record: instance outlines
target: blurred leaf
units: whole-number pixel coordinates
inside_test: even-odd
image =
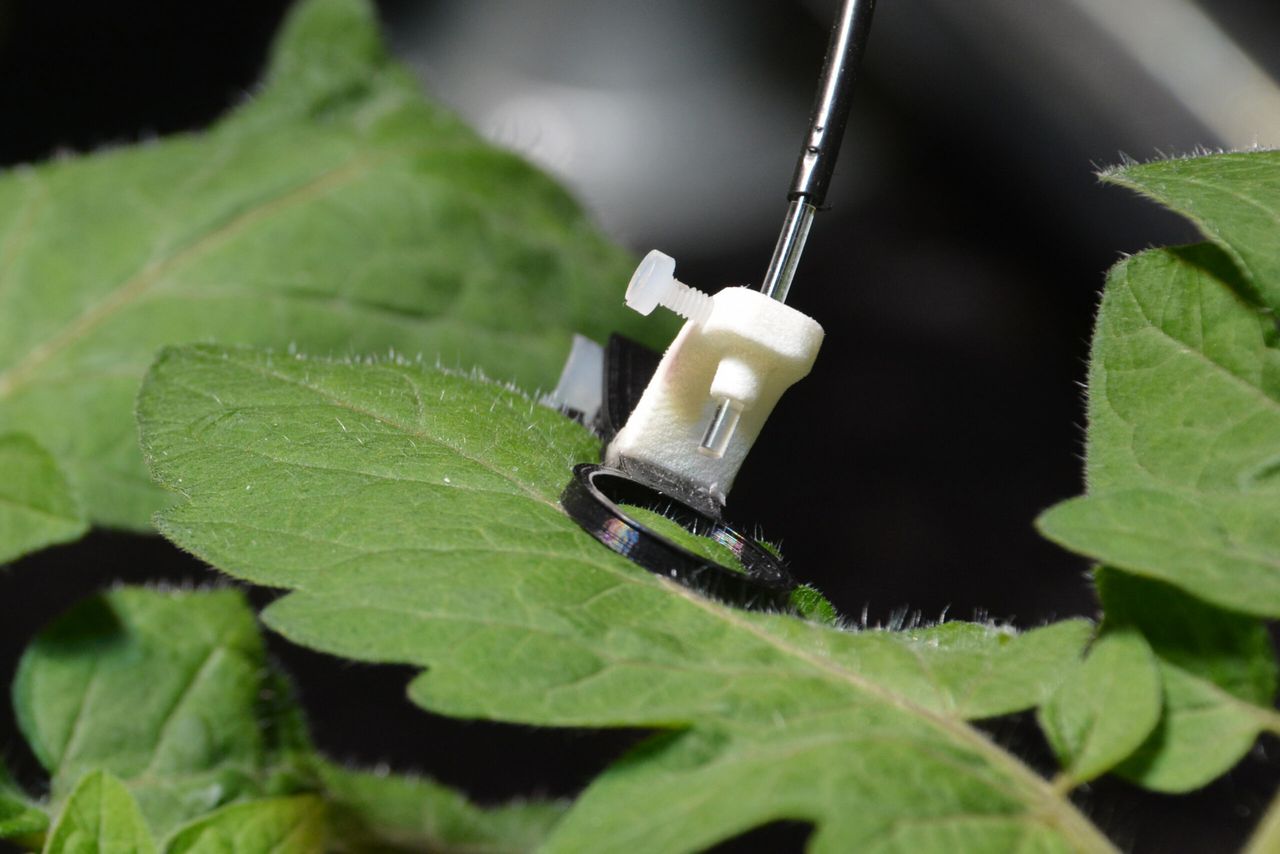
[[[632,261],[595,231],[563,189],[516,157],[488,146],[449,113],[424,100],[409,72],[388,58],[366,0],[305,0],[286,20],[260,94],[207,131],[0,174],[0,431],[33,435],[52,453],[94,522],[143,529],[164,501],[141,467],[131,413],[138,384],[157,347],[170,343],[213,340],[300,348],[326,354],[406,352],[534,385],[553,383],[574,331],[599,337],[628,324],[620,298]],[[59,533],[0,539],[0,556],[75,534],[83,520],[62,518]]]
[[[23,433],[0,436],[0,564],[45,546],[79,537],[86,528],[81,509],[56,461],[44,448]]]
[[[130,789],[159,837],[178,825],[231,801],[262,795],[277,756],[264,736],[261,697],[268,685],[262,643],[251,612],[239,592],[229,590],[195,593],[165,593],[124,587],[81,603],[39,636],[23,656],[13,688],[17,719],[35,755],[51,775],[51,797],[55,804],[64,800],[86,774],[105,769]]]
[[[1160,723],[1143,745],[1117,770],[1123,775],[1151,789],[1173,792],[1189,791],[1207,783],[1237,764],[1263,730],[1280,732],[1280,715],[1272,708],[1277,688],[1277,666],[1268,630],[1259,621],[1206,604],[1173,587],[1104,568],[1096,576],[1108,627],[1133,627],[1142,632],[1155,652],[1163,682],[1164,708]]]
[[[328,850],[324,800],[314,796],[302,796],[257,800],[224,807],[182,828],[165,847],[165,854],[306,854]]]
[[[464,851],[474,854],[504,854],[534,850],[563,814],[566,804],[557,802],[526,802],[489,809],[478,808],[458,793],[429,779],[350,770],[326,763],[320,772],[330,806],[330,823],[333,835],[330,851],[389,854],[427,850]]]
[[[443,714],[545,725],[673,728],[597,779],[554,832],[552,851],[693,850],[773,819],[792,818],[816,823],[818,851],[884,844],[919,850],[1006,850],[1015,842],[1048,850],[1107,850],[1108,843],[1048,784],[963,721],[1029,708],[1044,700],[1083,647],[1090,626],[1077,620],[1018,635],[985,625],[953,624],[901,632],[845,632],[785,615],[736,611],[643,570],[596,543],[563,514],[556,501],[574,463],[598,454],[597,440],[577,425],[510,390],[406,363],[349,364],[211,347],[169,350],[157,361],[138,401],[143,445],[156,478],[186,499],[160,517],[160,528],[177,543],[243,579],[296,591],[270,606],[263,619],[293,641],[347,657],[430,667],[408,689],[414,702]]]
[[[10,777],[6,768],[0,762],[0,839],[23,839],[37,837],[46,831],[49,823],[48,818],[18,787]]]
[[[70,795],[50,835],[44,850],[45,854],[154,854],[156,846],[138,805],[128,787],[106,771],[95,771],[83,777]]]
[[[1039,720],[1050,743],[1063,765],[1065,783],[1071,787],[1086,782],[1112,769],[1137,749],[1157,725],[1161,715],[1162,701],[1160,678],[1150,646],[1140,633],[1130,628],[1105,631],[1092,646],[1084,660],[1067,678],[1039,712]]]
[[[1246,845],[1242,850],[1242,854],[1273,854],[1280,849],[1280,798],[1274,800],[1262,817]]]
[[[16,714],[35,754],[52,775],[49,809],[70,814],[76,794],[94,780],[77,810],[97,799],[109,809],[124,808],[118,789],[127,789],[129,810],[139,810],[158,840],[170,837],[169,852],[391,851],[390,844],[404,842],[409,850],[526,851],[535,848],[563,807],[537,802],[485,810],[470,805],[458,794],[431,781],[335,769],[316,754],[289,686],[265,661],[262,642],[253,614],[239,591],[170,592],[123,587],[78,605],[38,638],[23,657],[14,689]],[[47,827],[42,805],[32,804],[0,769],[0,836],[30,845]],[[67,836],[59,844],[70,852],[77,837]]]

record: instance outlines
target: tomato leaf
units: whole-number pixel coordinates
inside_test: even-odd
[[[86,854],[90,852],[120,852],[124,854],[156,854],[156,844],[130,789],[108,772],[95,770],[81,779],[70,795],[44,849],[45,854]]]
[[[1142,634],[1129,627],[1103,633],[1090,649],[1087,656],[1039,711],[1039,720],[1051,745],[1064,765],[1063,784],[1071,787],[1086,782],[1108,771],[1134,753],[1156,727],[1162,712],[1161,680],[1154,655]]]
[[[56,506],[41,528],[12,520],[6,491],[0,491],[0,560],[78,533],[86,521],[141,530],[164,502],[141,466],[132,419],[133,396],[156,350],[164,344],[208,340],[289,347],[336,355],[394,350],[542,387],[553,383],[574,331],[602,337],[629,324],[620,297],[633,262],[597,232],[562,188],[515,156],[489,146],[446,111],[424,99],[408,71],[388,57],[366,0],[306,0],[292,11],[276,44],[261,92],[206,131],[0,174],[0,432],[37,437],[78,498],[68,498],[60,475],[29,481],[39,500],[28,513]]]
[[[1107,175],[1111,180],[1138,187],[1191,216],[1206,229],[1210,244],[1145,252],[1115,266],[1109,277],[1094,337],[1089,376],[1088,494],[1053,508],[1040,519],[1040,528],[1053,540],[1117,568],[1171,583],[1223,608],[1265,616],[1280,616],[1280,443],[1280,333],[1275,322],[1280,303],[1280,151],[1212,156],[1129,167]]]
[[[78,538],[86,529],[81,508],[56,460],[32,438],[24,433],[0,436],[0,535],[0,564],[45,546]]]
[[[177,832],[165,849],[166,854],[225,854],[229,852],[270,852],[274,854],[311,854],[325,850],[328,839],[325,802],[317,796],[303,795],[290,797],[264,799],[226,806],[188,825]]]
[[[536,802],[484,810],[444,786],[422,779],[338,769],[315,752],[287,681],[268,665],[253,613],[238,590],[174,591],[120,588],[79,604],[34,640],[21,661],[13,692],[18,719],[35,755],[50,772],[50,797],[42,803],[28,797],[0,770],[0,836],[37,848],[50,814],[58,817],[48,844],[60,851],[92,850],[93,834],[134,833],[133,813],[167,852],[241,851],[297,851],[444,850],[456,847],[495,852],[528,852],[545,836],[562,806]],[[86,809],[111,811],[100,828],[88,821]]]
[[[1262,731],[1280,729],[1274,710],[1276,662],[1264,625],[1246,615],[1280,616],[1280,404],[1280,336],[1275,319],[1280,308],[1280,151],[1255,151],[1133,165],[1105,173],[1105,179],[1137,190],[1190,217],[1205,232],[1206,244],[1148,251],[1119,263],[1109,275],[1095,332],[1089,375],[1086,493],[1044,513],[1038,525],[1050,538],[1108,565],[1098,576],[1107,623],[1140,629],[1156,655],[1165,703],[1159,725],[1118,771],[1151,789],[1183,791],[1201,786],[1234,765]]]
[[[1146,638],[1158,661],[1164,698],[1160,723],[1144,743],[1117,769],[1120,774],[1147,787],[1161,791],[1182,792],[1203,786],[1234,766],[1263,731],[1280,732],[1280,717],[1273,708],[1277,687],[1277,666],[1268,630],[1258,620],[1211,606],[1169,585],[1104,568],[1096,576],[1108,626],[1136,629]]]
[[[296,642],[347,657],[430,667],[409,686],[413,702],[448,715],[557,726],[650,727],[673,730],[605,772],[554,830],[550,850],[695,849],[772,819],[791,818],[817,823],[818,851],[902,840],[917,848],[961,840],[994,851],[1016,838],[1051,848],[1105,849],[1108,845],[1059,793],[965,722],[1036,706],[1048,697],[1089,636],[1089,624],[1075,620],[1021,634],[988,626],[956,623],[907,631],[845,631],[787,615],[738,611],[646,571],[598,544],[564,514],[556,501],[574,463],[597,457],[598,443],[586,430],[514,391],[408,362],[347,363],[206,346],[166,351],[144,385],[138,407],[144,449],[156,478],[183,498],[158,519],[164,534],[222,569],[249,581],[294,590],[264,612],[267,624]]]

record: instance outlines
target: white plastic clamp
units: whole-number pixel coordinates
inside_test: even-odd
[[[641,262],[628,288],[626,304],[647,315],[660,303],[689,319],[667,350],[636,408],[606,450],[606,463],[622,468],[644,468],[677,487],[692,504],[719,509],[724,503],[741,465],[782,393],[811,370],[825,333],[815,320],[757,291],[744,287],[727,287],[711,297],[674,279],[675,260],[655,250]]]

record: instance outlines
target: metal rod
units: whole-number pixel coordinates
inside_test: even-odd
[[[718,459],[723,457],[738,425],[744,406],[728,399],[721,399],[702,438],[699,450],[705,455]]]
[[[781,232],[760,290],[765,294],[781,302],[785,302],[817,208],[802,199],[796,199],[790,202]]]
[[[845,129],[856,72],[868,39],[875,0],[844,0],[831,36],[808,129],[787,196],[791,202],[766,275],[760,287],[761,292],[785,302],[815,211],[823,206]]]
[[[823,205],[843,136],[856,72],[867,42],[875,0],[844,0],[830,39],[809,126],[788,194],[789,206],[768,268],[760,287],[762,293],[781,302],[786,301],[816,211]],[[720,400],[698,450],[712,457],[722,457],[738,424],[741,407],[727,400]]]

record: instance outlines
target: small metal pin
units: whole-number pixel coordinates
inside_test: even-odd
[[[737,427],[743,408],[741,404],[725,397],[720,401],[703,437],[699,450],[703,454],[717,459],[722,458]]]

